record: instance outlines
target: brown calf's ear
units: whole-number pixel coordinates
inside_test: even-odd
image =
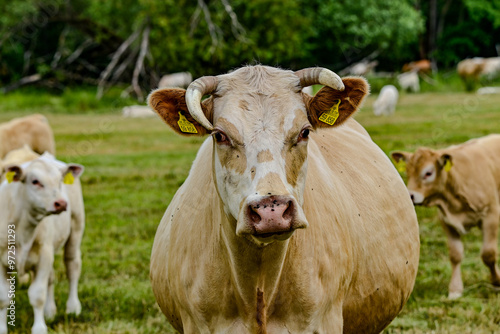
[[[309,115],[309,120],[314,127],[321,127],[336,126],[341,124],[351,116],[360,106],[364,98],[369,92],[369,86],[366,80],[360,77],[348,77],[342,79],[345,87],[343,91],[336,90],[325,86],[311,99],[305,100]]]
[[[452,157],[450,154],[445,153],[441,155],[438,160],[438,164],[442,169],[443,167],[446,172],[449,172],[453,164]]]
[[[412,153],[408,152],[400,151],[392,151],[391,154],[392,159],[397,163],[401,162],[399,161],[407,162],[411,159]]]
[[[185,135],[197,135],[201,136],[207,134],[208,130],[198,123],[189,113],[185,100],[185,95],[186,91],[183,89],[157,89],[148,96],[148,104],[163,120],[167,124],[174,130],[179,133]],[[202,109],[209,120],[211,122],[212,114],[212,98],[209,98],[202,103]]]

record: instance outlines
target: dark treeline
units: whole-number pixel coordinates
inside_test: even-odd
[[[61,89],[68,85],[85,83],[99,86],[101,94],[114,84],[124,84],[126,90],[138,96],[156,86],[161,74],[188,71],[195,77],[207,74],[219,74],[245,64],[260,63],[294,69],[312,66],[321,66],[339,70],[363,59],[377,59],[379,71],[398,72],[404,63],[420,59],[431,59],[439,69],[451,69],[461,59],[478,56],[496,56],[500,43],[500,0],[368,0],[346,1],[302,0],[199,0],[195,1],[175,0],[0,0],[2,10],[0,44],[0,83],[5,93],[26,84],[36,84]]]

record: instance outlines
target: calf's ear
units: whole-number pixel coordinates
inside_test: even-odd
[[[359,109],[365,96],[369,95],[369,86],[366,80],[360,77],[347,77],[342,79],[345,87],[343,91],[336,90],[325,86],[312,98],[307,98],[305,101],[309,116],[309,120],[314,128],[321,127],[338,126],[346,120],[355,112]]]
[[[397,163],[401,162],[399,161],[407,162],[411,159],[412,153],[408,152],[400,151],[392,151],[391,154],[392,159]]]
[[[186,91],[183,89],[173,89],[158,89],[152,92],[148,98],[148,104],[163,120],[168,125],[175,131],[184,135],[197,135],[201,136],[210,132],[197,122],[189,113],[185,100],[185,95]],[[213,115],[212,102],[212,98],[211,97],[201,102],[202,109],[210,122],[212,122]]]
[[[453,160],[451,155],[446,153],[443,153],[438,159],[438,164],[442,169],[443,167],[446,172],[450,171],[451,168],[453,164]]]
[[[15,182],[23,181],[24,179],[24,174],[21,167],[17,165],[10,165],[12,166],[7,166],[5,169],[5,177],[8,182],[8,183]]]

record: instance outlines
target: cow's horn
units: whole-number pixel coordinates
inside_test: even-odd
[[[195,120],[208,130],[214,130],[212,125],[203,112],[201,105],[201,100],[204,95],[213,93],[217,89],[218,81],[217,77],[211,76],[204,76],[192,82],[187,88],[185,96],[186,104],[191,115]]]
[[[340,77],[335,73],[329,70],[324,68],[317,67],[315,68],[308,68],[300,70],[294,73],[299,77],[301,86],[304,87],[310,86],[316,84],[321,84],[337,90],[344,91],[344,85]]]

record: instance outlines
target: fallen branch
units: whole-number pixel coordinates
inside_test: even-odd
[[[22,86],[40,81],[43,77],[39,74],[35,74],[28,76],[24,77],[18,81],[10,85],[6,86],[1,89],[2,93],[6,93],[14,90]]]

